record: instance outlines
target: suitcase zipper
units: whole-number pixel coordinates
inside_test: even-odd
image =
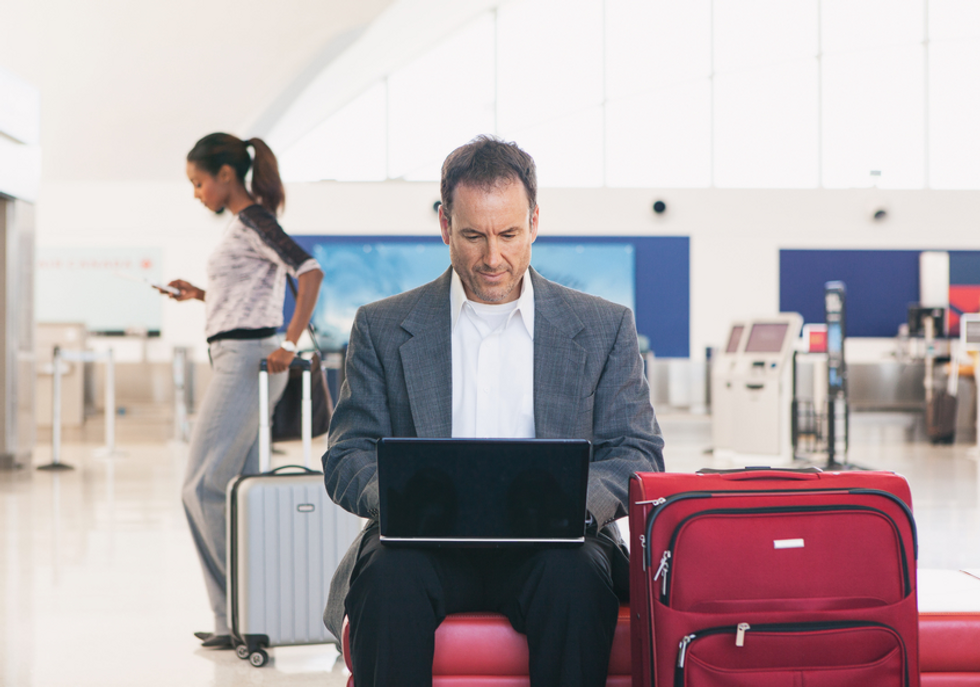
[[[698,637],[698,634],[690,634],[683,637],[679,645],[677,664],[677,668],[683,670],[685,664],[686,652],[689,645],[692,641]]]
[[[691,643],[702,637],[726,633],[735,634],[735,647],[743,647],[746,633],[751,630],[758,633],[820,632],[841,629],[880,628],[891,632],[896,638],[902,650],[902,659],[904,674],[903,684],[908,687],[909,683],[907,648],[903,637],[893,628],[886,624],[869,621],[837,621],[831,622],[760,624],[752,626],[747,623],[740,623],[735,626],[726,626],[710,628],[686,635],[680,640],[675,670],[674,687],[684,687],[684,673],[687,652]]]
[[[682,492],[663,499],[663,497],[646,502],[654,505],[647,517],[645,533],[639,538],[643,548],[642,567],[644,571],[652,566],[652,547],[651,538],[654,522],[666,506],[681,501],[696,498],[708,498],[764,494],[772,495],[827,494],[875,495],[889,499],[902,508],[909,522],[911,530],[913,547],[913,559],[917,560],[918,543],[916,526],[911,509],[903,500],[890,492],[882,490],[858,488],[854,489],[792,490],[750,490],[702,492]]]
[[[645,535],[641,535],[641,540],[644,544],[643,559],[643,570],[646,570],[652,566],[652,548],[651,537],[653,525],[660,512],[662,512],[666,505],[685,500],[697,498],[711,498],[711,492],[683,492],[664,499],[662,498],[649,502],[654,505],[647,517]]]
[[[736,632],[736,647],[743,647],[744,645],[745,632],[752,628],[749,624],[744,622],[737,625]]]
[[[658,569],[653,577],[653,581],[655,581],[662,576],[662,591],[661,593],[662,597],[666,595],[667,591],[667,579],[669,568],[669,560],[671,556],[671,551],[669,549],[663,553]]]
[[[651,505],[653,510],[664,504],[667,500],[662,497],[660,498],[643,501],[638,501],[633,504],[634,506],[645,505]],[[647,537],[643,534],[639,534],[639,541],[641,545],[641,549],[644,553],[642,558],[643,570],[647,570],[647,558],[646,553],[647,543]]]
[[[689,634],[683,637],[679,645],[677,664],[677,668],[684,669],[686,654],[689,644],[700,636],[705,636],[714,634],[718,634],[725,631],[729,631],[730,628],[713,628],[696,633]],[[736,637],[736,647],[744,647],[744,642],[745,632],[751,628],[750,624],[742,622],[738,624],[735,629]]]
[[[903,586],[904,596],[908,596],[911,592],[911,583],[905,546],[898,527],[893,518],[883,511],[869,506],[855,505],[817,505],[813,506],[794,506],[759,508],[731,509],[718,509],[701,511],[690,515],[679,522],[673,531],[668,548],[665,552],[661,564],[663,571],[663,578],[661,588],[661,601],[664,605],[669,606],[670,585],[666,563],[676,552],[677,539],[682,528],[690,521],[704,516],[719,515],[798,513],[835,512],[854,511],[876,513],[886,518],[891,524],[896,533],[899,546],[903,577]]]

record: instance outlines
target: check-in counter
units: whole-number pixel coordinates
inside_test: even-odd
[[[763,458],[769,463],[790,462],[792,458],[791,441],[792,369],[793,352],[802,326],[802,317],[795,313],[783,313],[772,318],[753,321],[749,324],[747,338],[738,362],[735,376],[733,449],[736,454],[752,460]]]
[[[802,317],[795,313],[783,313],[775,316],[732,324],[725,353],[721,355],[712,372],[712,406],[715,455],[736,462],[777,464],[791,461],[792,358],[802,325]]]

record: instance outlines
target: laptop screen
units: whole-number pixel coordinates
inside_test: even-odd
[[[586,512],[586,499],[591,443],[580,440],[446,439],[382,439],[378,445],[381,538],[388,542],[442,543],[466,545],[576,541],[583,541]]]

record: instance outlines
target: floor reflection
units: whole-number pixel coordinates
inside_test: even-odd
[[[191,632],[208,629],[211,620],[200,572],[179,499],[186,458],[186,446],[165,441],[141,442],[121,424],[124,456],[100,457],[93,454],[103,437],[63,445],[63,459],[77,469],[59,473],[24,470],[0,474],[0,684],[13,687],[166,686],[315,685],[327,687],[346,686],[347,674],[333,646],[282,647],[271,650],[272,663],[258,670],[228,651],[203,651]],[[909,477],[920,534],[920,568],[980,569],[980,472],[972,446],[932,446],[921,441],[905,441],[916,433],[907,416],[854,416],[850,460],[872,468],[895,470]],[[669,471],[691,471],[703,466],[725,467],[710,454],[711,431],[708,417],[663,413],[660,418],[667,444],[665,455]],[[277,466],[301,461],[299,442],[280,445],[286,452],[273,457]],[[35,466],[50,461],[50,448],[41,446],[34,457]],[[962,583],[957,574],[935,577]],[[322,439],[316,439],[315,454],[323,451]]]

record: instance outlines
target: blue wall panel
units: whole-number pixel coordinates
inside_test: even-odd
[[[690,241],[688,237],[629,238],[636,248],[636,316],[638,332],[649,337],[651,348],[658,357],[690,358]]]
[[[952,251],[950,254],[950,285],[975,285],[980,284],[980,251]]]
[[[907,321],[907,307],[919,299],[919,250],[780,250],[780,310],[802,313],[805,323],[823,323],[825,318],[823,301],[824,285],[827,281],[838,280],[845,282],[847,290],[847,336],[872,337],[894,337],[900,324]]]

